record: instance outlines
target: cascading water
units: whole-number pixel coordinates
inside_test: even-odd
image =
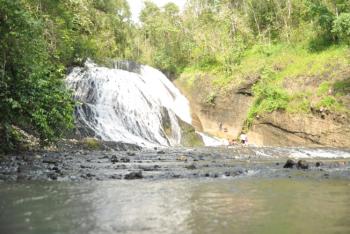
[[[181,131],[178,118],[190,124],[191,120],[190,108],[188,101],[172,83],[167,78],[164,74],[157,70],[148,66],[140,65],[136,65],[136,69],[126,68],[130,71],[100,67],[88,60],[83,68],[79,67],[73,69],[66,79],[68,87],[74,91],[75,99],[83,104],[76,106],[76,118],[86,133],[107,141],[119,141],[129,143],[134,143],[143,146],[150,146],[161,145],[166,146],[175,145],[179,145],[181,140]],[[119,68],[121,64],[116,64]],[[167,129],[164,125],[168,125]]]

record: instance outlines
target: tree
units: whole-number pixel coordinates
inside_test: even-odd
[[[62,79],[64,70],[64,67],[50,63],[50,56],[48,52],[48,45],[44,38],[43,22],[27,10],[23,1],[4,0],[0,0],[0,49],[1,53],[0,60],[0,114],[1,112],[0,125],[1,137],[4,142],[2,146],[6,148],[7,150],[14,147],[13,125],[27,130],[39,137],[42,143],[48,143],[60,136],[68,129],[72,127],[73,117],[73,103],[69,94],[65,89]]]

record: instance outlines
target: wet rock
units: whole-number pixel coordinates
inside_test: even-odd
[[[80,165],[80,168],[85,169],[89,169],[93,167],[85,165],[84,165]]]
[[[110,179],[122,179],[122,175],[112,175],[111,174]]]
[[[59,160],[55,158],[44,158],[42,162],[46,164],[58,164],[59,162]]]
[[[183,156],[179,156],[175,159],[178,161],[182,161],[187,162],[188,160],[188,158],[186,156],[182,155]]]
[[[117,165],[115,169],[127,169],[127,166],[123,164],[119,165]]]
[[[113,155],[111,158],[111,162],[114,163],[120,162],[119,161],[119,160],[117,156]]]
[[[86,176],[89,177],[94,177],[97,176],[91,173],[87,173]]]
[[[185,166],[186,169],[193,170],[197,168],[195,164],[190,164],[192,165]]]
[[[155,166],[139,166],[139,170],[140,169],[144,171],[154,171],[158,169],[159,168],[161,167],[157,165],[153,165]]]
[[[227,171],[223,174],[228,177],[229,176],[238,176],[244,173],[243,170],[239,169],[238,170],[230,172],[231,171]]]
[[[294,160],[290,159],[288,159],[283,167],[284,168],[293,168],[296,164],[296,162]]]
[[[158,153],[156,154],[165,154],[165,151],[161,150],[156,152]]]
[[[49,173],[48,176],[51,180],[57,180],[58,177],[57,174],[53,173]]]
[[[57,166],[53,166],[49,167],[49,169],[57,173],[60,173],[61,171],[59,167]]]
[[[127,157],[123,157],[119,160],[122,162],[126,163],[130,162],[130,159]]]
[[[85,179],[89,179],[90,180],[94,177],[95,177],[97,176],[91,173],[89,173],[81,175],[81,178]]]
[[[318,167],[324,166],[323,165],[323,163],[321,162],[316,162],[315,166]]]
[[[130,156],[134,156],[137,155],[133,152],[127,152],[127,155]]]
[[[106,159],[110,158],[106,155],[103,156],[98,159]]]
[[[305,169],[303,170],[308,169],[309,169],[309,165],[306,160],[299,160],[297,164],[297,168],[300,169]]]
[[[127,173],[124,177],[124,179],[128,180],[141,179],[143,178],[142,171],[137,171],[139,172],[132,172],[128,174]]]

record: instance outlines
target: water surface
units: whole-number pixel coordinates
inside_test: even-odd
[[[83,183],[54,182],[17,184],[0,183],[0,233],[135,233],[350,233],[350,180],[278,179],[241,178],[239,179],[196,179],[145,181],[115,181]]]

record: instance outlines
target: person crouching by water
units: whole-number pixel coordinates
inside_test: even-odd
[[[246,134],[242,133],[240,136],[240,140],[242,145],[247,146],[248,144],[248,138]]]

